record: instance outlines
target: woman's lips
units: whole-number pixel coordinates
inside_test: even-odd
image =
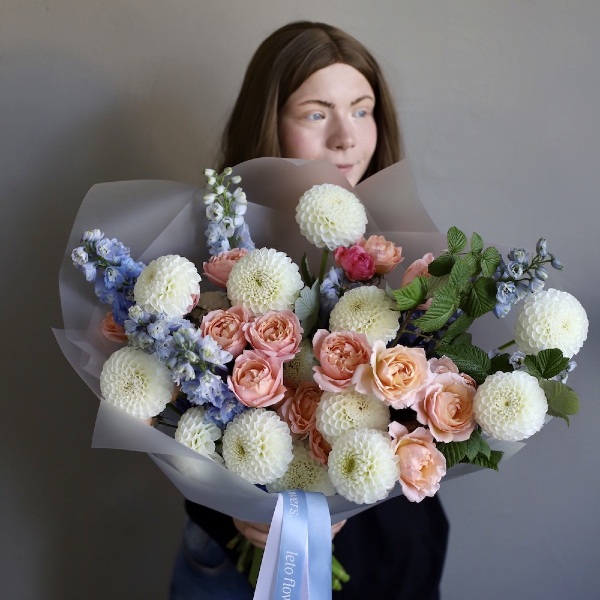
[[[337,168],[343,172],[345,173],[350,171],[353,169],[354,165],[352,164],[336,164]]]

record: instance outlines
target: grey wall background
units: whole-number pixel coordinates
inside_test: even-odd
[[[443,587],[443,598],[532,599],[596,598],[600,587],[598,506],[600,449],[597,432],[600,414],[596,385],[599,309],[596,303],[600,173],[598,98],[600,91],[600,4],[593,0],[473,0],[319,1],[87,0],[0,0],[0,174],[3,343],[1,389],[0,594],[3,598],[50,599],[165,598],[169,572],[184,517],[180,495],[143,454],[89,449],[97,401],[62,358],[49,329],[60,324],[56,276],[67,236],[81,199],[95,182],[157,177],[200,184],[202,169],[209,164],[251,53],[265,36],[281,24],[302,17],[336,24],[357,36],[377,55],[392,85],[421,199],[444,227],[455,223],[490,240],[532,245],[541,234],[567,266],[564,282],[587,308],[593,329],[571,381],[582,398],[582,410],[569,429],[555,419],[498,473],[479,473],[444,484],[441,495],[453,528]]]

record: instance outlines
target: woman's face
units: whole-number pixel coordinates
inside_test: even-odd
[[[353,186],[358,183],[368,168],[377,143],[377,130],[374,118],[375,95],[366,78],[354,68],[346,64],[337,63],[315,72],[290,96],[280,111],[278,119],[278,133],[282,156],[288,158],[325,160],[336,165]]]

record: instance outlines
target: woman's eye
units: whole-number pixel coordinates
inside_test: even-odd
[[[362,110],[359,110],[354,113],[355,117],[360,118],[364,118],[368,116],[369,116],[370,112],[365,109],[360,109]]]
[[[321,113],[312,113],[307,116],[308,120],[315,121],[321,120],[325,118],[323,114]]]

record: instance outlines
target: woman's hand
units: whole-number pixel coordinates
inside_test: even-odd
[[[266,543],[270,526],[267,524],[256,523],[243,521],[233,518],[233,522],[238,531],[255,546],[264,550]],[[332,540],[345,524],[347,520],[344,520],[331,527],[331,534]]]

